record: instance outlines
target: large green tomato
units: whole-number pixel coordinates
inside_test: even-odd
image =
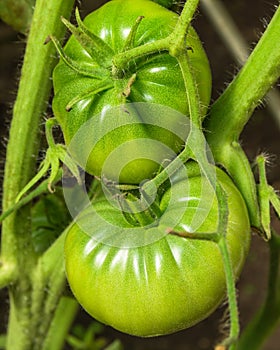
[[[155,111],[151,112],[149,116],[143,116],[136,106],[127,116],[108,112],[112,108],[137,102],[144,103],[155,106],[165,106],[185,116],[184,124],[188,124],[189,111],[183,78],[177,60],[165,52],[154,54],[136,59],[128,63],[121,75],[114,73],[113,62],[115,56],[124,50],[137,47],[167,37],[172,31],[178,19],[178,15],[154,2],[147,0],[112,0],[86,17],[84,23],[88,30],[103,41],[101,52],[96,57],[96,51],[90,53],[82,47],[72,34],[64,49],[66,54],[76,64],[68,66],[62,58],[53,73],[54,94],[53,111],[61,126],[67,147],[75,140],[75,149],[71,153],[85,170],[93,175],[99,176],[103,175],[107,178],[122,183],[139,183],[144,179],[153,177],[165,159],[171,159],[175,156],[167,152],[166,147],[176,154],[183,148],[185,139],[170,130],[183,129],[182,120],[175,114],[170,117],[170,128],[162,127],[155,119]],[[197,85],[201,103],[201,115],[205,114],[210,99],[211,89],[211,78],[209,64],[201,43],[194,29],[190,27],[186,44],[190,49],[188,54]],[[129,35],[139,16],[144,16],[136,32],[134,40],[126,47]],[[111,153],[123,144],[118,153],[112,156],[117,164],[103,169],[104,163]],[[158,142],[158,147],[146,144],[145,140],[154,140]],[[161,108],[157,113],[157,118],[163,113]],[[83,131],[78,132],[83,125]],[[127,161],[122,158],[125,154]],[[133,143],[134,139],[140,142]]]
[[[195,232],[210,233],[217,232],[218,210],[216,197],[209,195],[209,203],[205,202],[201,206],[201,187],[208,183],[204,176],[197,175],[185,180],[176,182],[161,198],[160,207],[162,214],[154,223],[145,227],[138,227],[138,234],[146,238],[159,237],[153,242],[133,247],[121,247],[116,244],[104,243],[104,235],[114,235],[114,227],[130,233],[131,223],[127,222],[121,212],[104,199],[101,199],[94,204],[95,214],[86,210],[81,216],[80,226],[75,223],[67,234],[65,245],[66,271],[70,286],[77,299],[89,314],[98,320],[119,330],[137,336],[148,337],[172,333],[191,326],[205,318],[215,310],[226,295],[226,283],[222,257],[217,244],[212,241],[185,238],[177,234],[187,229],[192,231],[193,219],[197,213],[206,210],[205,218],[199,228],[195,228]],[[240,273],[249,248],[250,238],[250,226],[246,206],[239,192],[225,173],[217,169],[217,178],[227,195],[229,213],[226,239],[234,273],[237,279]],[[85,233],[82,227],[91,226],[90,234]],[[173,226],[175,234],[168,233]],[[209,212],[205,209],[210,202]],[[189,189],[186,194],[186,183]],[[103,225],[100,216],[104,219]],[[171,202],[171,190],[173,198]]]

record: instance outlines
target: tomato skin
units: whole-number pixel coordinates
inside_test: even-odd
[[[98,320],[128,334],[144,337],[148,337],[172,333],[194,325],[212,313],[222,301],[226,293],[226,284],[222,258],[217,244],[210,241],[183,238],[177,235],[168,234],[154,243],[145,246],[133,248],[119,248],[96,241],[95,234],[91,237],[84,233],[78,225],[74,225],[67,235],[65,243],[65,253],[67,277],[71,288],[77,299],[89,314]],[[227,242],[235,276],[239,276],[249,249],[250,239],[250,226],[246,207],[242,197],[229,178],[222,172],[218,170],[218,179],[228,196],[229,216],[227,235]],[[196,207],[199,196],[199,189],[203,180],[199,175],[189,179],[190,189],[188,195],[192,205],[185,213],[175,229],[182,232],[182,224],[189,225],[194,212],[191,207]],[[107,202],[102,200],[92,205],[99,208],[98,215],[104,215],[109,223],[129,227],[122,215]],[[202,225],[197,232],[215,232],[217,221],[217,201],[215,200],[210,212]],[[168,207],[169,195],[167,190],[161,201],[161,208],[164,213],[163,218],[168,211],[174,218],[179,207]],[[180,193],[183,184],[179,182],[174,185],[174,189]],[[110,231],[109,224],[100,229]],[[160,225],[161,218],[158,225],[158,230],[167,229]],[[88,220],[89,216],[84,214],[84,220]],[[92,216],[93,224],[96,219]],[[148,229],[143,227],[143,232]]]
[[[112,86],[94,96],[89,96],[75,104],[70,111],[66,111],[67,104],[78,95],[91,89],[96,80],[78,73],[69,67],[61,60],[54,70],[53,77],[54,90],[53,111],[61,126],[67,147],[80,127],[89,119],[94,118],[93,125],[99,127],[103,130],[109,129],[113,121],[109,120],[107,124],[101,117],[102,113],[109,108],[125,103],[142,102],[167,106],[188,116],[188,107],[183,78],[176,59],[165,53],[154,55],[136,60],[135,65],[131,64],[125,76],[121,80],[111,77],[112,67],[100,67],[96,62],[81,46],[72,35],[65,47],[65,51],[68,56],[77,62],[82,62],[92,69],[100,68],[107,70],[108,78],[112,82]],[[145,0],[112,0],[86,17],[84,21],[89,30],[104,40],[113,51],[114,55],[122,51],[130,30],[139,16],[145,16],[138,28],[134,45],[136,47],[168,36],[172,31],[178,19],[178,15],[151,1]],[[166,132],[159,129],[153,130],[145,125],[134,129],[130,126],[122,127],[107,136],[101,137],[100,143],[96,145],[85,167],[90,174],[99,176],[104,175],[112,180],[124,183],[138,183],[146,178],[150,178],[154,175],[165,156],[163,150],[159,161],[156,165],[148,159],[140,162],[136,160],[127,166],[119,179],[113,168],[109,174],[102,174],[102,168],[107,157],[115,148],[127,141],[139,138],[155,138],[169,147],[176,153],[180,151],[184,142],[180,142],[180,147],[178,147],[178,139],[168,137]],[[194,50],[189,52],[190,60],[198,86],[202,109],[202,115],[205,114],[210,99],[211,89],[211,75],[208,61],[199,39],[192,27],[191,27],[186,44]],[[132,85],[128,96],[124,98],[123,92],[133,74],[136,74],[136,78]],[[175,118],[173,122],[174,126],[179,121]],[[137,121],[141,121],[141,116],[136,116]],[[81,156],[76,156],[78,162]]]

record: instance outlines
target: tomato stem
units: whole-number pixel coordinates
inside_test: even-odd
[[[132,48],[124,52],[122,52],[114,56],[112,60],[113,65],[112,68],[112,73],[113,77],[117,77],[122,76],[123,72],[127,70],[129,62],[138,58],[152,54],[159,54],[164,51],[168,51],[171,55],[175,56],[179,56],[188,49],[185,43],[186,34],[194,13],[198,5],[199,0],[189,0],[185,3],[184,8],[172,33],[168,37],[149,43],[143,45],[138,47]],[[135,31],[140,23],[136,22]],[[134,31],[131,33],[134,34]]]
[[[123,71],[127,70],[129,62],[138,58],[147,56],[151,54],[159,53],[164,51],[168,51],[168,46],[169,38],[166,38],[136,47],[124,52],[118,54],[113,57],[112,62],[113,63],[112,68],[112,77],[118,77],[123,75]]]
[[[45,180],[37,186],[34,190],[29,193],[19,201],[17,202],[6,211],[0,215],[0,223],[1,223],[10,215],[22,207],[29,203],[35,198],[42,194],[47,192],[49,184],[49,179]],[[55,181],[53,182],[54,184],[61,179],[62,175],[62,171],[59,171],[59,172]]]
[[[246,63],[239,73],[220,97],[213,105],[210,112],[210,116],[206,121],[204,126],[207,131],[207,140],[211,148],[216,162],[222,165],[229,173],[242,194],[246,202],[249,211],[251,224],[256,227],[262,230],[258,205],[255,182],[248,159],[239,145],[238,140],[245,125],[248,121],[257,105],[280,76],[280,52],[279,47],[280,25],[280,7],[278,7],[272,19],[266,29],[262,37],[249,57]]]
[[[175,57],[180,57],[183,53],[183,56],[188,48],[186,45],[186,40],[187,32],[196,10],[199,2],[199,0],[188,0],[185,5],[175,27],[173,32],[170,36],[170,42],[171,44],[169,48],[169,53]]]
[[[224,263],[224,267],[226,279],[227,291],[227,296],[229,305],[230,323],[230,330],[229,337],[223,341],[224,345],[228,345],[230,350],[234,350],[236,345],[235,344],[238,338],[240,330],[239,321],[239,317],[237,299],[235,284],[235,279],[233,270],[231,262],[227,245],[226,238],[225,234],[223,234],[218,244]],[[220,206],[219,209],[220,211]]]
[[[56,62],[55,55],[55,47],[44,44],[46,38],[51,32],[56,32],[59,37],[63,36],[64,28],[58,17],[62,14],[69,17],[74,1],[38,0],[36,4],[27,44],[17,98],[14,107],[6,160],[3,197],[3,208],[4,212],[13,206],[16,196],[32,175],[35,169],[35,156],[38,151],[38,141],[40,120],[47,107],[47,103],[51,88],[51,72]],[[9,286],[10,304],[11,305],[6,350],[18,350],[41,349],[45,339],[45,334],[36,334],[39,324],[46,322],[45,317],[41,317],[44,304],[50,295],[46,293],[44,298],[33,300],[32,290],[37,290],[44,294],[47,287],[37,288],[42,285],[37,281],[32,279],[33,273],[37,265],[38,257],[34,249],[31,238],[30,207],[26,204],[20,211],[12,213],[2,224],[2,260],[15,265],[19,274],[17,279]],[[43,300],[38,315],[34,316],[31,311],[33,303],[39,302]],[[61,250],[58,256],[63,255]]]

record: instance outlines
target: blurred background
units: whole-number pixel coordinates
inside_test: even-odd
[[[212,349],[214,345],[222,336],[222,331],[227,321],[225,314],[226,307],[222,305],[211,317],[190,329],[169,336],[147,339],[141,339],[125,335],[105,326],[103,335],[110,340],[118,338],[122,341],[125,350],[195,350]],[[15,99],[25,45],[25,37],[4,23],[0,21],[0,95],[1,181],[3,177],[5,152],[13,103]],[[215,28],[206,5],[212,1],[201,1],[201,6],[193,24],[199,34],[209,58],[213,76],[213,83],[212,102],[218,97],[238,71],[238,65],[236,60],[225,43],[221,38],[221,33],[226,31],[230,23],[225,14],[219,13],[220,19],[224,20],[223,29],[218,32]],[[265,105],[257,109],[242,134],[242,144],[250,160],[254,160],[257,154],[264,152],[271,156],[271,163],[268,169],[268,177],[270,184],[280,190],[280,99],[278,105],[278,118]],[[257,236],[253,236],[252,247],[243,272],[237,285],[239,297],[240,317],[242,328],[246,325],[265,297],[267,287],[268,257],[268,248],[264,241]],[[223,0],[222,3],[227,10],[248,47],[251,51],[280,1],[276,0],[246,0]],[[7,320],[7,305],[8,299],[5,291],[0,291],[0,334],[5,331]],[[280,350],[280,329],[279,326],[263,348],[263,350]],[[83,0],[81,6],[83,16],[107,1]],[[86,324],[91,322],[91,318],[81,310],[76,322]],[[280,225],[273,216],[272,221],[275,228],[280,232]]]

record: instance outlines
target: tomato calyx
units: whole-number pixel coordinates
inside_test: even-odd
[[[100,67],[109,68],[111,65],[111,61],[114,54],[113,50],[100,38],[88,30],[81,20],[78,8],[76,8],[75,15],[78,26],[77,27],[70,23],[69,21],[62,17],[62,21],[64,24],[70,31],[74,36],[79,43],[96,62]]]
[[[119,96],[121,101],[130,95],[131,87],[136,79],[135,67],[131,67],[130,62],[126,62],[126,67],[117,68],[113,63],[114,52],[110,46],[106,44],[104,40],[89,31],[82,21],[77,7],[75,12],[77,27],[63,17],[61,19],[63,23],[83,48],[90,56],[94,62],[93,66],[89,67],[88,64],[85,64],[72,59],[67,55],[59,42],[54,36],[50,35],[46,42],[47,43],[51,40],[54,44],[58,53],[66,65],[82,76],[93,78],[93,82],[91,87],[88,91],[84,91],[80,94],[74,97],[66,106],[66,111],[70,111],[76,103],[84,99],[90,98],[97,94],[105,91],[111,88],[115,87],[117,81],[121,81],[120,88],[120,92]],[[126,52],[134,47],[135,37],[139,26],[144,16],[138,16],[133,26],[132,26],[129,34],[120,53]]]
[[[135,39],[139,25],[144,18],[144,16],[138,16],[134,24],[131,28],[127,38],[121,51],[120,54],[124,53],[134,48],[135,46]],[[130,71],[130,62],[127,62],[125,66],[123,66],[117,67],[114,63],[114,59],[112,59],[112,78],[117,80],[120,79],[125,78]]]
[[[126,189],[121,191],[119,186],[114,186],[110,185],[105,187],[105,191],[111,202],[111,200],[116,202],[124,218],[130,225],[138,227],[144,227],[156,224],[162,215],[162,212],[158,204],[160,200],[158,193],[154,198],[150,196],[143,190],[141,185],[136,187],[133,189]]]

